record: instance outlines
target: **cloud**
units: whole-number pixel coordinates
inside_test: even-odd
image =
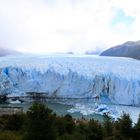
[[[133,40],[138,39],[140,31],[139,27],[140,19],[140,11],[138,5],[138,0],[132,1],[134,0],[116,0],[65,0],[11,0],[0,0],[0,41],[1,45],[17,49],[18,50],[26,52],[42,53],[47,52],[63,52],[70,51],[83,52],[86,50],[92,49],[95,47],[104,48],[109,47],[118,43],[122,43],[128,40]],[[135,18],[131,26],[128,30],[128,24],[123,21],[118,23],[114,26],[111,24],[118,9],[120,9],[124,12],[125,16]]]

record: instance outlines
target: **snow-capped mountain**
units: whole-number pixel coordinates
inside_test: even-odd
[[[140,105],[140,61],[135,60],[127,58],[120,58],[120,59],[113,57],[90,56],[85,55],[81,56],[71,55],[49,55],[45,56],[29,55],[24,56],[13,56],[1,57],[0,62],[0,94],[15,94],[19,95],[23,93],[30,92],[41,92],[45,93],[50,97],[75,98],[90,98],[99,97],[100,100],[119,104],[130,105]]]

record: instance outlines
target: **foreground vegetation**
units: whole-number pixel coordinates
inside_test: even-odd
[[[78,121],[74,120],[70,115],[60,116],[58,116],[54,113],[48,108],[45,105],[37,103],[34,103],[25,114],[23,114],[5,115],[0,117],[0,140],[140,140],[140,116],[137,123],[132,125],[132,121],[128,114],[124,114],[121,118],[116,121],[112,121],[108,116],[106,116],[104,122],[102,123],[92,119],[93,120],[86,121],[82,119]]]

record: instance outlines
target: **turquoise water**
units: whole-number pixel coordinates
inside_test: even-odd
[[[44,104],[54,111],[57,115],[64,115],[68,114],[72,115],[73,118],[81,118],[83,117],[87,119],[93,119],[97,120],[101,122],[104,120],[103,113],[97,112],[95,114],[95,110],[96,106],[99,106],[100,108],[101,103],[99,102],[95,102],[94,100],[90,99],[48,99]],[[107,107],[110,113],[110,116],[115,119],[116,119],[121,116],[122,116],[124,112],[128,114],[129,114],[132,119],[133,122],[136,123],[140,113],[140,107],[132,106],[117,105],[109,103],[104,105],[108,106]],[[7,106],[14,107],[22,107],[25,113],[32,104],[31,102],[24,102],[26,103],[18,104],[0,104],[0,106],[4,106],[9,107]]]
[[[73,106],[73,105],[68,102],[72,102],[71,101],[67,102],[67,103],[66,105],[65,101],[61,102],[49,101],[45,102],[44,104],[54,111],[57,115],[64,115],[68,114],[72,115],[73,118],[81,118],[83,117],[87,119],[92,119],[92,118],[96,120],[103,121],[103,116],[98,114],[93,113],[95,114],[86,115],[83,115],[83,114],[79,112],[71,113],[67,111],[69,110],[74,107]],[[9,107],[7,106],[14,107],[22,107],[24,112],[26,112],[32,104],[33,103],[25,103],[21,104],[0,104],[0,106],[5,106]]]

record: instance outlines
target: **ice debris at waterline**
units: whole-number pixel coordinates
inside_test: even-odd
[[[140,108],[138,107],[131,106],[117,105],[112,105],[100,104],[94,103],[96,104],[88,103],[76,103],[72,108],[68,110],[68,113],[76,113],[78,112],[85,116],[94,114],[107,115],[113,119],[116,120],[121,117],[124,113],[129,114],[132,119],[133,122],[136,123],[139,117],[140,112]]]
[[[107,115],[116,120],[119,116],[117,111],[115,110],[113,109],[115,108],[110,108],[110,107],[104,104],[86,104],[76,103],[73,108],[69,109],[68,111],[69,113],[73,113],[78,112],[85,116],[87,115],[98,114],[103,115]]]
[[[23,95],[27,92],[39,92],[46,93],[47,97],[74,98],[94,98],[99,102],[111,102],[116,104],[131,105],[140,105],[140,61],[127,58],[93,56],[79,55],[81,56],[71,55],[48,55],[44,56],[34,55],[25,55],[21,56],[9,56],[0,58],[0,94],[19,95]]]

